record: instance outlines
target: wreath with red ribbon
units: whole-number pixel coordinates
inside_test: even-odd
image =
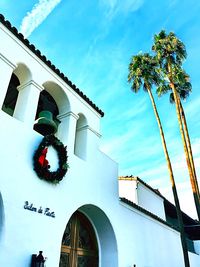
[[[38,176],[40,178],[53,183],[57,183],[62,180],[66,173],[68,169],[68,165],[67,160],[68,156],[67,155],[67,150],[66,148],[60,140],[53,135],[46,135],[48,136],[44,136],[43,140],[42,140],[34,154],[33,159],[33,161],[34,169]],[[58,156],[58,169],[55,171],[50,171],[50,166],[48,160],[46,159],[46,155],[48,151],[48,146],[52,146],[56,151]]]

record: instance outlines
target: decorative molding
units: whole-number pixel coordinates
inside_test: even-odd
[[[60,120],[64,119],[71,116],[77,120],[79,119],[79,116],[71,111],[67,112],[62,114],[60,114],[56,117]]]
[[[100,139],[101,135],[101,134],[96,131],[91,127],[88,125],[84,125],[86,126],[82,126],[77,129],[77,131],[88,130],[89,130],[99,137]]]
[[[33,85],[34,87],[40,91],[40,92],[44,90],[44,88],[35,82],[36,81],[31,80],[29,81],[28,82],[17,87],[18,90],[20,91],[28,87],[29,86]]]
[[[119,176],[118,180],[132,181],[137,181],[138,179],[138,177],[136,176]]]
[[[8,65],[14,70],[17,66],[10,61],[5,57],[3,57],[5,56],[0,53],[0,59],[2,59],[2,61],[3,61]]]

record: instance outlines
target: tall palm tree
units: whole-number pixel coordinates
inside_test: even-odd
[[[197,178],[195,167],[192,150],[191,144],[190,140],[189,135],[186,118],[185,115],[183,107],[181,101],[179,100],[180,109],[182,122],[186,140],[189,156],[189,158],[191,165],[194,178],[194,183],[195,183],[193,188],[192,189],[194,195],[196,191],[196,195],[195,200],[199,200],[200,198],[199,187],[198,183]],[[199,220],[200,220],[200,206],[198,201],[196,205],[197,208],[197,212]],[[191,181],[191,185],[193,186],[193,181]]]
[[[177,74],[174,80],[175,87],[178,94],[178,98],[180,111],[182,123],[186,141],[186,143],[189,155],[190,165],[191,163],[192,170],[194,177],[194,182],[196,182],[197,194],[198,199],[200,197],[199,192],[199,188],[196,173],[193,156],[190,139],[187,124],[185,115],[181,100],[186,100],[192,90],[192,87],[190,82],[189,81],[189,77],[187,73],[182,69],[178,69],[176,70]],[[159,97],[171,90],[170,86],[167,84],[166,80],[162,79],[162,83],[161,84],[157,89],[157,93]],[[174,96],[172,92],[170,95],[170,103],[174,103]],[[194,187],[193,192],[196,191]],[[199,208],[200,206],[196,206]]]
[[[180,230],[182,247],[183,251],[185,267],[190,267],[185,234],[183,224],[183,220],[175,182],[171,163],[165,139],[164,133],[159,115],[157,109],[151,89],[153,85],[160,85],[160,80],[158,72],[156,71],[158,64],[156,60],[148,54],[144,53],[145,54],[140,54],[133,56],[131,61],[129,65],[129,70],[128,81],[132,83],[131,88],[136,94],[142,86],[144,91],[148,92],[152,105],[157,122],[160,133],[163,148],[165,156],[167,163],[170,180],[172,186],[172,190],[174,198],[178,221]]]
[[[183,61],[186,57],[186,50],[184,44],[177,38],[175,34],[171,32],[167,35],[163,29],[160,33],[154,36],[154,44],[152,50],[156,52],[156,56],[160,65],[163,74],[168,80],[169,85],[173,93],[174,103],[175,101],[176,110],[179,126],[181,136],[183,144],[191,184],[197,213],[199,219],[200,221],[200,198],[197,179],[195,173],[195,168],[193,162],[194,162],[192,156],[191,149],[191,145],[189,146],[190,141],[189,140],[189,134],[187,130],[184,131],[184,126],[182,125],[186,122],[181,115],[181,110],[180,99],[178,91],[179,83],[182,87],[186,83],[187,79],[185,74],[181,67]],[[183,82],[185,79],[185,83]]]
[[[187,123],[183,107],[180,99],[184,100],[188,97],[190,92],[191,92],[191,85],[189,81],[188,82],[189,77],[182,69],[178,71],[181,72],[185,80],[182,80],[176,81],[175,86],[176,90],[178,94],[178,98],[180,111],[182,124],[186,142],[186,144],[189,156],[189,160],[191,165],[192,170],[194,179],[195,187],[191,187],[194,195],[196,191],[196,195],[195,199],[200,199],[199,189],[196,172],[193,156],[191,144],[188,130]],[[159,97],[171,90],[170,86],[166,84],[166,81],[162,81],[162,85],[157,88],[157,93]],[[174,103],[175,102],[173,92],[170,95],[170,103]],[[196,205],[197,209],[197,214],[200,214],[200,205]],[[193,182],[191,180],[191,185],[193,186]],[[164,82],[164,87],[163,85]]]
[[[198,184],[196,172],[194,162],[193,156],[190,139],[188,130],[187,123],[184,110],[181,101],[181,99],[184,100],[188,97],[192,89],[191,83],[189,81],[189,77],[186,72],[182,69],[180,69],[176,72],[179,74],[175,76],[179,79],[176,82],[175,86],[178,94],[179,105],[184,132],[186,140],[187,148],[188,150],[190,163],[191,165],[194,178],[195,188],[192,188],[192,189],[194,193],[196,188],[196,192],[197,196],[196,199],[200,199],[199,187]],[[172,92],[170,95],[170,102],[173,103],[174,103],[174,97]],[[199,216],[200,212],[200,205],[197,205],[197,213]],[[192,180],[191,183],[193,185]]]

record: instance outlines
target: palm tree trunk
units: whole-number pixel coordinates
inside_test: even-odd
[[[167,163],[170,180],[172,186],[172,190],[175,204],[177,215],[179,227],[181,239],[182,248],[184,259],[185,267],[190,267],[189,258],[188,253],[186,240],[183,222],[182,214],[178,197],[176,186],[173,173],[171,162],[169,156],[169,155],[166,144],[164,133],[161,123],[160,119],[156,106],[152,93],[149,86],[147,86],[147,88],[152,104],[154,112],[158,125],[160,133],[162,144],[165,156]]]
[[[176,110],[179,126],[181,136],[183,144],[186,159],[186,163],[187,163],[190,180],[192,187],[194,199],[198,216],[199,220],[199,201],[198,196],[196,191],[195,180],[194,182],[193,172],[190,160],[188,149],[184,132],[183,127],[181,116],[179,101],[179,98],[176,91],[175,86],[173,82],[172,76],[171,65],[169,61],[168,65],[168,69],[170,85],[171,88],[174,96],[175,106],[176,106]]]
[[[193,181],[191,181],[192,189],[194,197],[195,204],[197,212],[198,218],[200,221],[200,196],[198,184],[195,167],[193,157],[191,145],[190,139],[188,131],[187,124],[184,111],[181,103],[180,98],[178,98],[179,102],[179,106],[181,115],[181,118],[184,130],[186,142],[188,150],[189,158],[193,174]]]
[[[187,123],[184,111],[180,98],[179,99],[179,104],[181,116],[181,118],[183,125],[186,141],[188,149],[190,161],[194,176],[195,179],[196,189],[198,196],[200,195],[199,190],[198,182],[197,180],[196,171],[194,163],[193,155],[191,145],[189,134],[187,126]]]

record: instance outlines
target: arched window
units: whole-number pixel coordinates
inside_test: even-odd
[[[39,119],[41,112],[49,112],[45,114],[49,115],[50,113],[50,118],[48,117],[52,122],[52,124],[54,123],[57,125],[54,127],[57,127],[59,123],[59,121],[57,118],[57,117],[59,113],[58,107],[53,97],[45,90],[43,90],[40,94],[37,111],[36,114],[36,122],[34,126],[34,129],[43,135],[49,134],[48,124],[47,127],[38,127],[38,123],[37,119]]]
[[[86,155],[87,139],[87,121],[84,115],[83,114],[79,114],[79,118],[76,125],[75,143],[74,146],[74,154],[79,157],[83,159],[86,159]]]
[[[17,100],[18,94],[19,92],[17,88],[20,84],[18,77],[13,73],[11,77],[11,78],[6,95],[2,106],[2,110],[8,114],[12,116],[14,112]]]
[[[59,267],[98,267],[98,249],[97,242],[94,230],[89,220],[83,214],[79,212],[75,212],[70,219],[65,230],[62,241],[61,252],[60,262]]]

